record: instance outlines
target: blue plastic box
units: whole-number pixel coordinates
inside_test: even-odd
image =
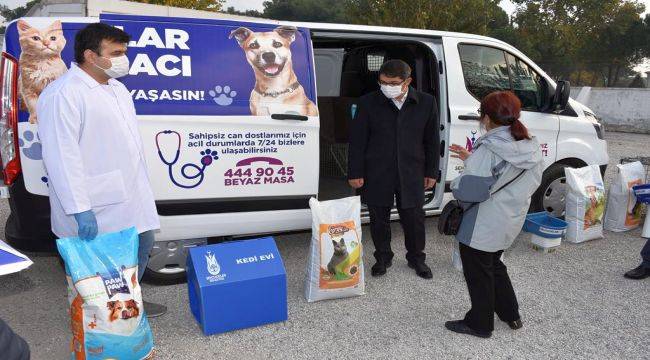
[[[553,217],[549,213],[544,211],[545,212],[532,213],[527,215],[524,225],[523,230],[538,236],[546,238],[561,238],[566,233],[567,223],[560,219]]]
[[[187,262],[188,292],[191,311],[205,334],[209,335],[276,322],[287,320],[287,290],[285,268],[272,236],[258,239],[230,242],[193,248],[190,249]]]

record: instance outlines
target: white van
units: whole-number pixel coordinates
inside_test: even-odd
[[[154,278],[172,280],[184,277],[186,248],[225,237],[308,229],[310,225],[309,198],[332,199],[354,194],[346,183],[348,128],[359,96],[378,89],[377,78],[381,63],[389,59],[401,59],[412,65],[413,87],[436,96],[439,105],[440,153],[439,186],[425,194],[427,215],[437,214],[450,195],[444,186],[462,170],[462,162],[449,158],[448,145],[455,142],[471,149],[480,132],[478,118],[479,99],[493,90],[514,90],[525,106],[521,119],[541,142],[546,165],[543,182],[532,202],[533,211],[545,209],[561,216],[564,210],[564,168],[595,164],[604,169],[609,160],[602,127],[592,111],[568,97],[569,83],[555,82],[520,51],[499,40],[468,34],[366,26],[262,21],[256,22],[116,15],[103,15],[98,18],[26,18],[10,23],[7,28],[2,56],[2,113],[0,143],[4,180],[9,187],[11,212],[6,228],[6,237],[14,246],[29,251],[53,251],[54,243],[50,232],[47,178],[42,162],[36,124],[29,122],[30,99],[21,98],[25,79],[34,76],[23,62],[39,61],[41,42],[58,52],[68,69],[72,60],[74,33],[90,22],[100,21],[122,28],[133,37],[129,45],[130,75],[121,79],[132,93],[139,119],[150,175],[162,224],[147,273]],[[20,34],[26,39],[21,49]]]

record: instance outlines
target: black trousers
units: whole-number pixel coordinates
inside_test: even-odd
[[[643,266],[647,268],[650,268],[650,239],[648,239],[641,252],[642,262]]]
[[[464,275],[468,288],[472,307],[467,313],[464,320],[468,326],[474,330],[482,332],[491,332],[494,328],[494,312],[503,321],[507,322],[516,320],[520,318],[518,302],[505,266],[500,259],[502,251],[492,253],[474,249],[461,243],[459,247],[463,268]]]
[[[426,256],[424,252],[425,242],[425,227],[424,223],[425,217],[424,210],[420,207],[416,207],[405,209],[397,209],[400,217],[400,222],[404,232],[405,244],[407,251],[406,258],[409,263],[423,262]],[[374,256],[378,262],[387,262],[393,259],[394,254],[391,248],[391,238],[390,217],[391,207],[375,206],[369,205],[370,225],[371,234],[375,248]]]

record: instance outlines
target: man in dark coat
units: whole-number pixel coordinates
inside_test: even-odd
[[[391,247],[390,215],[395,199],[405,238],[407,264],[415,270],[418,276],[428,279],[432,278],[431,270],[425,263],[424,192],[435,186],[439,166],[439,139],[437,106],[433,96],[420,92],[409,86],[411,82],[411,68],[402,60],[389,60],[382,65],[379,76],[380,90],[365,95],[359,99],[358,111],[350,127],[349,162],[348,181],[353,188],[360,189],[362,200],[369,208],[371,233],[375,249],[376,264],[372,267],[372,276],[382,276],[392,264],[393,253]]]

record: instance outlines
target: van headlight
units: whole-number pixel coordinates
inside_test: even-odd
[[[604,126],[598,117],[594,114],[590,112],[586,111],[584,111],[584,112],[586,119],[590,121],[593,125],[595,129],[598,138],[602,140],[604,139],[604,133],[605,131]]]

